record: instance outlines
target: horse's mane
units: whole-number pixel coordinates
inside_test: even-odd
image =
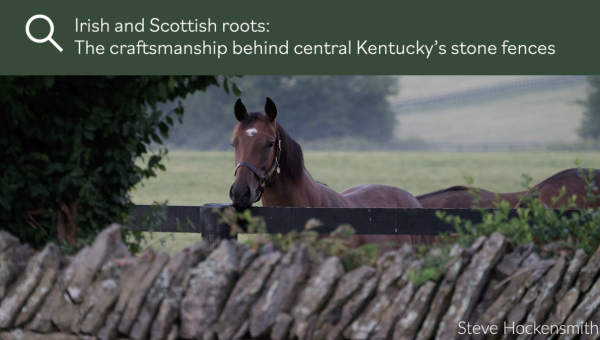
[[[277,122],[277,133],[278,137],[281,141],[281,151],[279,163],[281,170],[281,174],[292,180],[297,180],[301,179],[304,169],[304,165],[303,152],[301,146],[289,136],[289,135]]]
[[[281,142],[281,150],[279,164],[281,172],[280,175],[288,178],[293,181],[301,179],[304,169],[304,162],[302,149],[298,143],[287,133],[279,123],[276,124],[277,137]],[[241,128],[245,129],[252,123],[259,120],[267,122],[269,120],[264,113],[258,112],[252,112],[247,115],[245,119],[241,123]]]
[[[447,192],[456,191],[460,191],[469,190],[473,188],[467,186],[459,185],[460,186],[455,186],[428,193],[418,196],[416,196],[417,200],[420,200],[426,198],[443,193]]]

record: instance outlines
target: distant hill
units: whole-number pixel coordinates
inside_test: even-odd
[[[530,76],[402,76],[400,82],[400,94],[390,98],[391,105],[397,114],[400,122],[396,135],[402,139],[414,138],[433,143],[535,142],[574,141],[578,139],[576,131],[580,126],[584,108],[576,103],[586,97],[586,84],[583,78],[569,78],[550,86],[539,85],[545,78]],[[473,96],[473,100],[446,101],[436,105],[416,106],[409,110],[398,104],[429,97],[448,98],[454,93],[478,93],[477,89],[502,89],[507,84],[533,84],[534,85],[517,87],[515,91],[497,91],[496,95]]]

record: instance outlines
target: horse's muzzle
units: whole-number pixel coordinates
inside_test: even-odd
[[[246,185],[237,185],[234,183],[230,190],[230,197],[232,201],[234,208],[238,210],[244,209],[250,207],[254,201],[251,192],[250,188]]]

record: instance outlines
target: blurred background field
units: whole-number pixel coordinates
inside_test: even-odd
[[[573,160],[580,159],[584,167],[600,168],[600,119],[594,108],[600,101],[600,82],[597,77],[571,76],[245,76],[232,79],[242,91],[241,97],[249,111],[262,111],[266,95],[274,100],[278,108],[278,122],[304,147],[306,167],[315,179],[327,184],[339,192],[351,186],[363,183],[376,183],[397,186],[417,195],[465,183],[464,176],[472,176],[475,186],[498,192],[522,191],[523,173],[530,175],[536,183],[563,169],[574,167]],[[134,204],[147,204],[167,201],[169,205],[197,205],[229,202],[228,192],[233,180],[234,160],[229,141],[232,129],[237,122],[233,114],[233,106],[237,96],[216,88],[186,97],[184,119],[169,132],[167,170],[148,180],[131,192]],[[196,234],[177,234],[174,240],[167,241],[165,250],[177,249],[198,239]],[[163,109],[170,110],[169,103]]]
[[[552,146],[579,142],[588,100],[595,89],[590,80],[584,76],[246,76],[235,80],[243,90],[241,97],[249,111],[261,111],[266,95],[274,99],[279,111],[278,120],[295,139],[301,142],[304,149],[323,150],[480,151],[542,151]],[[238,98],[215,87],[203,93],[197,93],[185,99],[186,110],[183,123],[173,129],[167,142],[170,149],[189,150],[225,150],[229,148],[229,138],[236,121],[233,115],[233,103]]]

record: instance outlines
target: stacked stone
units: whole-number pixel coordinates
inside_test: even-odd
[[[122,241],[119,225],[112,225],[99,235],[92,246],[86,247],[70,259],[62,256],[55,245],[49,244],[40,252],[35,254],[6,232],[0,232],[0,266],[2,293],[0,297],[0,329],[9,331],[0,333],[0,339],[78,339],[82,338],[113,339],[125,335],[132,339],[167,339],[169,335],[176,338],[177,320],[180,311],[176,303],[181,300],[189,270],[206,256],[206,247],[200,243],[177,254],[171,258],[165,253],[156,254],[151,250],[133,258]]]
[[[398,339],[402,340],[512,338],[542,340],[548,336],[520,334],[460,334],[460,322],[501,327],[505,322],[516,325],[600,323],[600,249],[589,258],[582,250],[576,251],[571,259],[564,251],[557,250],[551,258],[543,259],[532,244],[515,247],[499,233],[479,238],[469,248],[455,247],[438,280],[417,285],[411,276],[421,270],[422,262],[408,246],[381,255],[374,267],[366,266],[345,272],[339,257],[311,258],[307,245],[297,244],[285,253],[268,244],[257,253],[235,241],[225,240],[212,252],[201,242],[174,255],[147,251],[133,258],[122,243],[119,226],[113,225],[102,232],[91,246],[85,248],[70,259],[62,256],[56,246],[49,244],[37,254],[6,232],[0,232],[0,339],[152,339],[306,339],[321,340]],[[572,339],[574,335],[565,334],[558,339]],[[587,335],[582,339],[597,339]]]

